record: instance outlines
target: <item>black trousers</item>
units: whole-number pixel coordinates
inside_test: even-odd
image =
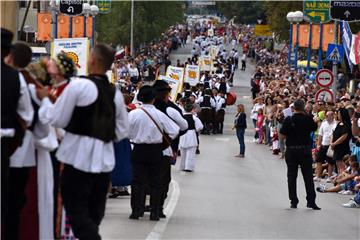
[[[145,191],[145,187],[147,183],[150,188],[150,203],[151,211],[160,211],[160,203],[162,188],[161,176],[163,165],[163,156],[161,146],[161,144],[135,144],[131,155],[132,161],[133,179],[131,187],[131,206],[133,211],[139,212],[143,211],[143,200],[146,193]]]
[[[285,155],[285,158],[287,166],[287,176],[289,196],[291,204],[298,204],[299,201],[297,195],[296,184],[298,173],[298,167],[300,166],[303,177],[305,184],[306,192],[307,196],[306,198],[308,203],[311,204],[315,203],[316,194],[315,192],[313,179],[312,168],[312,157],[310,149],[291,149],[287,148]]]
[[[161,164],[161,188],[160,207],[161,211],[163,208],[164,203],[167,197],[167,194],[169,189],[169,185],[171,181],[171,164],[170,159],[172,159],[168,156],[163,156],[163,160]]]
[[[10,138],[1,138],[1,223],[2,227],[5,222],[5,218],[8,207],[7,203],[8,201],[8,195],[9,171],[10,145]]]
[[[25,189],[28,181],[30,168],[29,167],[17,168],[12,168],[12,166],[9,170],[8,187],[8,200],[7,207],[8,205],[7,213],[5,219],[5,239],[11,240],[15,240],[19,239],[20,235],[20,218],[21,212],[26,202]]]
[[[74,233],[75,237],[81,240],[97,240],[101,239],[99,232],[99,226],[104,216],[106,201],[106,197],[110,181],[110,173],[90,173],[81,171],[74,168],[70,165],[65,164],[61,180],[61,190],[64,206]]]

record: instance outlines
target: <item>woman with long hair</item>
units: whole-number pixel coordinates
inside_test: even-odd
[[[350,153],[350,147],[349,142],[352,136],[351,129],[351,122],[350,117],[347,110],[344,108],[340,108],[338,111],[338,123],[333,133],[330,145],[331,149],[334,151],[333,156],[333,158],[336,162],[337,169],[339,174],[345,170],[345,165],[342,159],[346,155]],[[330,175],[333,173],[329,173]]]
[[[235,117],[234,125],[233,129],[236,129],[236,133],[240,146],[240,154],[235,156],[241,158],[245,157],[245,143],[244,138],[245,130],[247,127],[246,120],[246,116],[243,104],[239,104],[238,106],[237,104],[237,112],[238,112]]]

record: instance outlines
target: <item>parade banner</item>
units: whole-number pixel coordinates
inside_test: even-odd
[[[37,30],[38,28],[37,36],[37,40],[40,41],[50,41],[51,39],[52,31],[51,18],[51,14],[49,13],[38,13],[37,16]]]
[[[199,81],[200,77],[200,67],[197,65],[187,65],[185,71],[185,82],[189,83],[191,86],[195,86]]]
[[[201,56],[200,58],[199,56],[200,70],[203,71],[211,71],[212,69],[212,63],[211,56]]]
[[[334,24],[323,24],[323,31],[322,38],[323,36],[322,49],[323,51],[327,51],[327,48],[329,43],[334,43]],[[308,47],[309,45],[309,36],[310,28],[309,24],[299,24],[299,36],[298,38],[299,42],[299,47]],[[318,24],[312,24],[312,37],[311,48],[314,49],[319,49],[320,43],[320,25]],[[296,41],[296,24],[293,24],[292,41],[292,42],[295,47]],[[340,34],[339,35],[339,42],[340,40]],[[340,28],[339,31],[340,32]]]
[[[217,46],[212,45],[211,47],[210,45],[210,55],[212,60],[216,59],[217,56],[220,50],[221,49]]]
[[[70,17],[65,15],[58,15],[58,29],[57,38],[69,38],[70,34]]]
[[[173,66],[168,66],[167,70],[166,71],[166,76],[171,78],[175,80],[180,82],[182,84],[184,77],[184,68],[177,67]]]
[[[271,25],[264,25],[256,24],[254,30],[254,32],[255,36],[262,37],[270,37],[272,36],[272,32],[270,26]]]
[[[180,82],[179,81],[167,76],[159,75],[158,81],[159,80],[163,80],[167,82],[171,88],[170,96],[171,100],[171,101],[175,102],[177,97],[177,95],[180,91],[181,92],[180,86]]]
[[[87,63],[89,55],[90,46],[89,41],[87,38],[67,38],[63,39],[55,39],[52,46],[51,56],[54,58],[55,56],[61,52],[65,52],[68,57],[72,58],[73,61],[77,67],[77,74],[80,75],[87,75]]]

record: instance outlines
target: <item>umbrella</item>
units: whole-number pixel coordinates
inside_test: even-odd
[[[297,63],[298,67],[307,67],[307,60],[301,60],[303,61],[298,61]],[[310,67],[313,68],[317,68],[318,66],[318,64],[314,62],[310,61]]]

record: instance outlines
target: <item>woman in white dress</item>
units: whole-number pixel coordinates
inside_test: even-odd
[[[179,147],[181,155],[180,170],[188,172],[194,171],[195,167],[195,161],[196,149],[198,144],[197,137],[197,133],[203,129],[203,125],[198,117],[194,116],[192,112],[194,106],[191,101],[187,101],[184,105],[184,111],[185,109],[184,117],[188,123],[188,129],[186,133],[180,137]]]

